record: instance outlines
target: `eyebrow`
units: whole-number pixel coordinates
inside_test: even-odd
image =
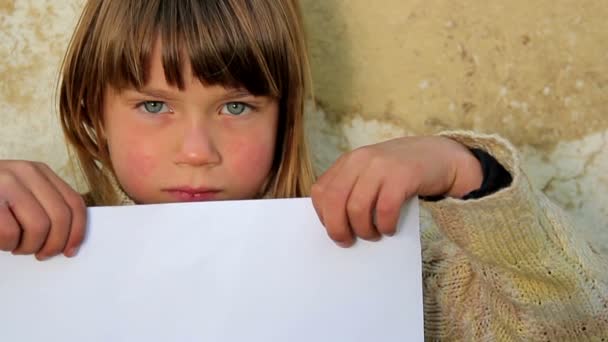
[[[251,93],[245,89],[243,88],[232,88],[227,91],[228,92],[221,97],[225,99],[238,98],[247,97],[262,98],[266,96],[257,96]]]
[[[171,91],[167,91],[162,89],[149,88],[143,87],[145,88],[138,89],[134,89],[134,91],[151,97],[164,99],[169,100],[175,100],[177,97]]]
[[[164,99],[169,100],[173,100],[178,99],[174,92],[162,89],[144,87],[140,89],[134,89],[136,92],[152,97]],[[221,99],[229,99],[247,97],[265,97],[263,96],[258,96],[254,95],[245,89],[243,88],[230,88],[226,93],[221,95]]]

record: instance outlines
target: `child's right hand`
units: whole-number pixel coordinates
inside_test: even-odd
[[[69,257],[75,256],[84,238],[86,219],[86,208],[83,198],[53,172],[47,165],[38,162],[0,160],[0,250],[13,252],[13,254],[35,254],[37,259],[41,261],[61,253]]]

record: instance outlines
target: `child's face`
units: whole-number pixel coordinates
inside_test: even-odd
[[[184,72],[185,88],[180,90],[167,84],[161,61],[161,45],[157,43],[152,56],[148,83],[140,91],[129,89],[119,92],[110,87],[106,91],[104,105],[104,127],[112,164],[119,182],[130,197],[137,203],[160,203],[184,201],[243,199],[256,197],[265,183],[273,162],[278,116],[278,102],[270,97],[255,97],[242,90],[225,88],[218,86],[205,86],[192,76],[189,65]]]

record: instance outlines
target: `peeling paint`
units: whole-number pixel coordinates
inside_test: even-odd
[[[608,67],[605,48],[608,44],[608,7],[601,2],[586,0],[576,2],[541,0],[531,3],[525,0],[480,2],[475,0],[454,1],[442,0],[424,2],[411,0],[386,0],[379,6],[371,6],[365,0],[335,0],[327,1],[303,0],[310,35],[317,99],[328,112],[331,122],[349,121],[354,115],[374,120],[383,114],[387,102],[396,104],[389,116],[391,122],[419,134],[431,133],[444,128],[460,128],[499,133],[519,145],[529,144],[549,152],[562,140],[574,141],[608,128],[605,104],[608,100]]]

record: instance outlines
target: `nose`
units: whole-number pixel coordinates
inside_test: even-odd
[[[193,124],[185,128],[182,135],[180,147],[176,159],[176,164],[195,166],[215,165],[221,163],[221,156],[217,148],[216,142],[210,129],[204,125],[198,124]]]

